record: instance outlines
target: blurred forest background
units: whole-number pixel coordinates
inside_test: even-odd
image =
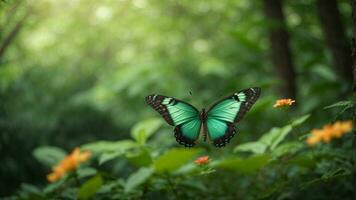
[[[352,119],[350,102],[352,81],[351,40],[351,3],[346,0],[224,0],[220,1],[212,0],[100,0],[1,0],[0,6],[0,196],[14,195],[21,199],[58,197],[58,193],[42,189],[47,186],[46,174],[50,173],[51,167],[43,164],[38,148],[51,148],[46,153],[51,156],[50,150],[68,152],[76,147],[100,142],[108,142],[96,152],[87,146],[94,154],[90,169],[96,172],[80,179],[81,183],[93,176],[101,181],[96,198],[102,197],[114,199],[154,199],[156,191],[168,191],[159,193],[162,199],[174,199],[169,193],[172,181],[179,193],[174,193],[176,198],[213,199],[217,195],[222,199],[254,199],[258,198],[291,199],[301,197],[314,199],[331,198],[355,199],[355,161],[351,133],[331,144],[321,144],[312,148],[306,145],[305,140],[311,130],[335,121]],[[120,188],[125,188],[130,174],[143,167],[151,166],[159,156],[170,150],[188,152],[179,148],[172,130],[144,101],[145,96],[155,93],[173,96],[191,103],[199,108],[206,107],[225,95],[253,86],[262,87],[262,96],[238,127],[238,134],[226,148],[218,150],[203,143],[189,152],[195,152],[201,148],[200,155],[208,155],[217,162],[220,158],[248,159],[254,156],[268,155],[268,160],[245,162],[235,169],[236,162],[212,165],[215,171],[191,180],[185,177],[191,172],[185,172],[181,175],[170,175],[166,187],[161,176],[143,172],[133,190],[127,189],[121,195]],[[240,153],[238,146],[244,143],[254,141],[271,131],[273,127],[282,127],[301,116],[305,116],[298,122],[294,121],[292,133],[282,138],[294,146],[275,157],[271,148],[268,152],[256,152],[255,148]],[[135,127],[144,127],[147,138],[140,142],[139,152],[148,154],[150,162],[144,164],[130,163],[130,156],[116,154],[99,164],[95,159],[99,157],[110,142],[127,140],[135,135]],[[273,108],[274,101],[281,98],[293,98],[297,103],[287,111]],[[80,186],[62,182],[68,190],[61,190],[62,198],[70,199]],[[253,169],[256,162],[262,166],[252,173],[246,173],[246,167]],[[120,178],[120,183],[107,189],[107,183]],[[165,162],[174,162],[174,155]]]

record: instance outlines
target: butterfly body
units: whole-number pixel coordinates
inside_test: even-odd
[[[214,104],[208,110],[203,108],[200,112],[193,106],[181,100],[171,97],[156,94],[147,96],[145,101],[162,116],[169,125],[175,126],[174,133],[178,143],[187,147],[191,147],[195,145],[201,132],[205,141],[208,137],[216,147],[224,147],[236,133],[235,124],[241,120],[244,115],[256,101],[260,94],[260,88],[249,88],[222,99]]]

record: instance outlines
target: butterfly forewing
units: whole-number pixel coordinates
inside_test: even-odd
[[[160,114],[165,119],[167,123],[175,127],[175,136],[177,141],[181,144],[187,146],[194,146],[195,142],[198,138],[201,126],[201,122],[199,116],[199,112],[196,108],[189,104],[178,99],[161,95],[150,95],[146,97],[146,102]]]
[[[239,112],[242,102],[236,100],[232,98],[228,98],[221,101],[208,111],[208,117],[228,122],[234,122],[237,114]],[[238,94],[241,96],[242,96],[242,94]]]
[[[237,94],[243,93],[245,96],[245,97],[242,102],[241,108],[237,114],[237,115],[235,119],[235,123],[239,122],[243,118],[247,111],[249,111],[253,104],[256,102],[260,95],[261,91],[261,89],[257,87],[253,87],[253,88],[246,89],[239,92]],[[236,99],[236,92],[234,95]]]
[[[219,101],[212,106],[208,111],[207,117],[206,126],[208,130],[208,134],[209,138],[213,141],[215,146],[221,147],[226,145],[235,134],[236,132],[234,124],[238,122],[242,119],[245,114],[257,100],[260,94],[260,88],[249,88],[233,94]]]

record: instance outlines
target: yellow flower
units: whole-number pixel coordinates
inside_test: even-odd
[[[50,182],[54,182],[58,180],[64,175],[68,172],[73,170],[77,168],[78,167],[80,163],[84,162],[90,158],[91,157],[91,153],[88,151],[83,152],[81,153],[79,148],[78,147],[74,149],[72,153],[64,158],[58,165],[54,166],[51,173],[47,175],[47,180]]]
[[[203,157],[198,157],[194,162],[198,165],[204,165],[208,163],[209,161],[209,157],[207,156],[201,156]]]
[[[279,100],[278,99],[274,105],[272,106],[276,108],[278,107],[280,107],[291,106],[294,102],[295,104],[295,100],[289,99],[280,99]]]
[[[313,145],[319,142],[320,141],[319,137],[311,136],[313,137],[309,137],[307,140],[307,144],[309,145]]]
[[[329,124],[325,125],[322,129],[313,129],[311,132],[311,136],[307,139],[306,143],[309,145],[314,145],[320,142],[323,142],[328,143],[334,138],[339,138],[346,133],[352,130],[352,121],[348,121],[340,122],[342,121],[338,121],[333,124]]]

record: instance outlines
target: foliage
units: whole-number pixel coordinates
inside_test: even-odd
[[[355,199],[355,147],[353,134],[347,134],[326,144],[307,145],[306,141],[312,129],[337,121],[349,120],[352,114],[350,96],[345,95],[349,87],[346,82],[337,77],[331,67],[329,56],[313,0],[284,1],[286,20],[298,77],[297,85],[299,90],[295,104],[285,108],[273,108],[275,101],[281,98],[276,91],[281,83],[275,74],[267,53],[269,49],[267,31],[271,23],[264,17],[262,1],[234,0],[215,1],[211,0],[201,1],[115,0],[93,1],[65,0],[61,1],[45,0],[7,0],[0,2],[0,45],[21,19],[25,16],[21,29],[0,59],[0,132],[1,172],[0,195],[7,199],[213,199]],[[182,148],[175,141],[173,130],[144,103],[144,96],[154,93],[171,95],[200,107],[206,107],[224,95],[252,86],[262,87],[262,96],[237,126],[238,133],[225,148],[220,149],[202,141],[194,148]],[[48,183],[46,176],[74,147],[93,153],[90,161],[79,165],[56,182]],[[349,24],[350,9],[347,1],[338,1],[344,24]],[[201,156],[208,156],[209,162],[200,166],[193,161]]]
[[[150,139],[152,127],[156,124],[156,120],[146,120],[134,126],[133,131],[140,129],[140,139],[126,140],[120,140],[115,142],[105,141],[99,141],[81,146],[84,149],[92,151],[95,155],[90,165],[83,165],[57,182],[52,183],[41,189],[31,185],[24,185],[17,197],[29,199],[35,196],[40,199],[53,198],[86,199],[90,198],[101,199],[111,198],[118,199],[134,199],[155,198],[158,194],[168,199],[177,199],[194,197],[199,198],[215,199],[221,188],[218,184],[227,184],[220,178],[228,178],[225,176],[240,177],[238,181],[232,181],[230,187],[236,187],[242,189],[241,194],[235,191],[223,190],[229,194],[241,199],[246,194],[254,196],[257,189],[259,198],[276,197],[283,197],[287,193],[289,197],[296,198],[300,195],[299,190],[309,192],[313,191],[314,186],[327,187],[328,181],[338,181],[354,172],[352,152],[355,152],[347,142],[342,145],[320,145],[316,147],[310,147],[298,137],[288,137],[289,133],[295,132],[296,136],[302,134],[297,127],[305,125],[311,115],[302,115],[279,128],[275,127],[263,134],[259,140],[237,145],[234,149],[235,154],[212,151],[211,147],[189,149],[185,148],[178,148],[154,147],[154,142]],[[62,154],[63,150],[53,147],[38,147],[34,152],[35,158],[45,164],[50,162],[45,162],[49,154]],[[200,166],[192,161],[199,155],[211,154],[212,161]],[[133,154],[139,158],[133,162],[132,152],[140,152]],[[48,148],[48,153],[40,153]],[[255,179],[262,181],[256,185]],[[348,193],[353,190],[343,189]],[[267,181],[260,177],[268,177]],[[97,166],[95,171],[91,166]],[[257,187],[251,191],[250,187]],[[138,134],[132,134],[133,138]],[[269,184],[269,180],[275,182]],[[127,168],[130,172],[126,173]]]

